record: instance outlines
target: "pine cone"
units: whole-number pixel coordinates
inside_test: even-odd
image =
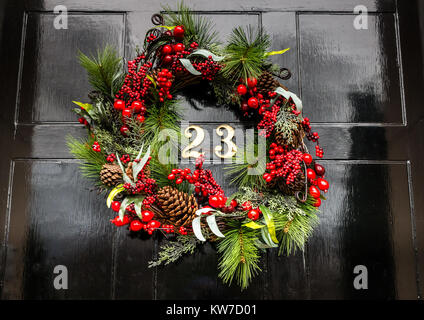
[[[276,88],[280,86],[280,83],[276,80],[274,78],[272,74],[267,71],[265,71],[259,76],[257,86],[258,93],[262,94],[263,95],[267,95],[269,91],[274,91]]]
[[[119,166],[120,165],[112,164],[104,164],[101,171],[100,172],[100,179],[102,183],[110,187],[112,187],[122,182],[122,172]]]
[[[305,192],[305,177],[303,173],[303,172],[299,174],[298,174],[296,178],[292,183],[288,184],[287,184],[285,179],[280,178],[277,182],[278,188],[285,194],[289,195],[293,195],[298,191]]]
[[[288,139],[286,135],[283,132],[275,130],[275,139],[277,143],[281,145],[290,147],[290,149],[298,149],[298,147],[302,145],[303,139],[305,137],[305,133],[303,129],[302,123],[298,123],[297,130],[292,130],[290,139]]]
[[[176,227],[180,227],[182,226],[186,227],[191,225],[191,223],[196,216],[195,213],[197,211],[198,207],[195,197],[186,193],[178,191],[176,188],[170,186],[166,186],[158,190],[157,199],[160,206],[162,210],[162,214],[157,214],[158,220],[163,223],[172,224]]]

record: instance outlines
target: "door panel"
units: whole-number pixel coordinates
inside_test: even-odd
[[[326,153],[323,161],[332,186],[320,214],[321,223],[303,251],[289,257],[279,257],[276,251],[267,251],[260,265],[264,272],[257,276],[249,288],[241,293],[237,286],[226,287],[217,276],[217,256],[213,244],[208,244],[195,254],[172,266],[148,269],[146,263],[157,256],[161,241],[155,237],[138,239],[123,228],[116,228],[109,223],[110,213],[102,196],[96,194],[91,183],[77,173],[78,164],[68,153],[65,142],[66,135],[83,137],[85,132],[72,113],[72,100],[87,101],[86,96],[90,88],[84,71],[76,61],[77,49],[89,54],[109,42],[127,59],[133,58],[135,49],[151,26],[151,15],[161,10],[159,2],[151,0],[96,1],[78,0],[63,1],[69,11],[68,30],[53,29],[55,1],[7,1],[0,3],[3,10],[0,53],[2,58],[0,78],[4,88],[3,111],[0,115],[3,155],[0,159],[0,236],[2,241],[0,267],[0,289],[2,299],[20,298],[85,299],[96,298],[129,299],[329,299],[416,298],[421,296],[423,267],[424,201],[420,195],[423,189],[424,173],[421,157],[424,153],[422,93],[423,73],[418,1],[403,2],[376,0],[362,1],[369,11],[368,30],[355,30],[353,9],[358,3],[352,0],[189,1],[196,11],[212,18],[223,42],[234,26],[250,24],[263,27],[272,37],[272,50],[291,48],[286,54],[271,57],[272,61],[291,70],[292,77],[283,83],[303,99],[304,113],[321,136],[320,142]],[[233,111],[191,94],[192,99],[184,98],[181,105],[185,120],[203,127],[214,138],[217,125],[225,123],[242,130],[250,125]],[[53,269],[57,264],[67,265],[69,272],[69,290],[55,290]],[[354,266],[367,265],[369,276],[369,290],[353,289]],[[209,164],[218,182],[227,185],[230,180],[223,174],[222,163]],[[207,147],[211,153],[215,144],[212,139]],[[228,185],[225,192],[229,194],[235,189]]]

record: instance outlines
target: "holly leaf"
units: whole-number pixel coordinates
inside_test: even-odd
[[[266,225],[267,225],[269,236],[270,234],[270,238],[274,243],[278,243],[278,239],[277,239],[275,230],[275,226],[271,211],[265,206],[261,205],[260,208],[264,217]]]
[[[121,203],[121,204],[118,215],[119,215],[120,220],[123,221],[123,218],[125,214],[126,208],[130,203],[129,202],[129,197],[125,197],[127,198],[124,198],[122,202]]]

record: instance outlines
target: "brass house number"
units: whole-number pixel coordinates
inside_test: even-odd
[[[221,137],[221,142],[227,146],[227,152],[223,154],[223,147],[219,145],[214,147],[214,152],[217,157],[225,159],[228,158],[232,158],[236,154],[237,150],[237,146],[232,140],[235,134],[234,128],[227,124],[222,124],[216,128],[217,135]],[[196,158],[204,153],[202,153],[191,149],[200,146],[203,142],[205,137],[205,133],[204,129],[199,126],[195,125],[191,125],[186,128],[184,132],[185,137],[189,139],[192,138],[193,134],[192,131],[196,131],[196,136],[194,140],[190,142],[188,146],[183,149],[182,154],[182,158]],[[225,136],[225,130],[227,133]]]

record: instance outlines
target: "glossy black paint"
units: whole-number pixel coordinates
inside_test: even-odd
[[[272,49],[292,48],[286,55],[271,57],[275,62],[290,69],[294,76],[284,84],[301,96],[305,106],[304,115],[309,117],[320,134],[331,188],[322,208],[321,223],[303,251],[289,257],[279,257],[273,250],[265,254],[261,266],[265,272],[258,276],[247,290],[242,292],[235,286],[228,288],[217,277],[217,258],[212,244],[207,244],[196,254],[166,268],[147,269],[147,262],[158,254],[159,237],[141,240],[109,224],[110,212],[105,208],[104,201],[77,172],[77,162],[71,159],[64,142],[66,135],[83,136],[84,132],[71,112],[71,100],[84,99],[89,87],[84,71],[76,64],[76,51],[93,52],[104,43],[111,43],[127,58],[132,57],[136,45],[142,42],[152,14],[160,10],[159,2],[150,0],[98,1],[71,0],[62,2],[70,10],[68,30],[55,30],[52,26],[56,1],[17,1],[5,0],[0,3],[2,111],[0,115],[2,156],[0,160],[0,237],[1,241],[0,286],[2,299],[102,299],[239,299],[365,299],[420,298],[423,291],[424,257],[424,200],[422,196],[424,173],[422,158],[424,154],[423,109],[423,59],[424,5],[422,1],[361,1],[369,9],[369,30],[353,30],[353,9],[358,3],[352,0],[290,0],[187,2],[215,21],[223,41],[235,24],[262,25],[272,36]],[[186,119],[202,126],[212,134],[218,123],[229,123],[238,128],[243,126],[238,115],[209,101],[200,101],[194,98],[183,103]],[[53,267],[60,263],[69,268],[69,290],[59,291],[53,288]],[[369,273],[369,290],[356,291],[353,287],[353,267],[360,264],[367,266]],[[226,182],[221,165],[212,165],[217,181]]]

